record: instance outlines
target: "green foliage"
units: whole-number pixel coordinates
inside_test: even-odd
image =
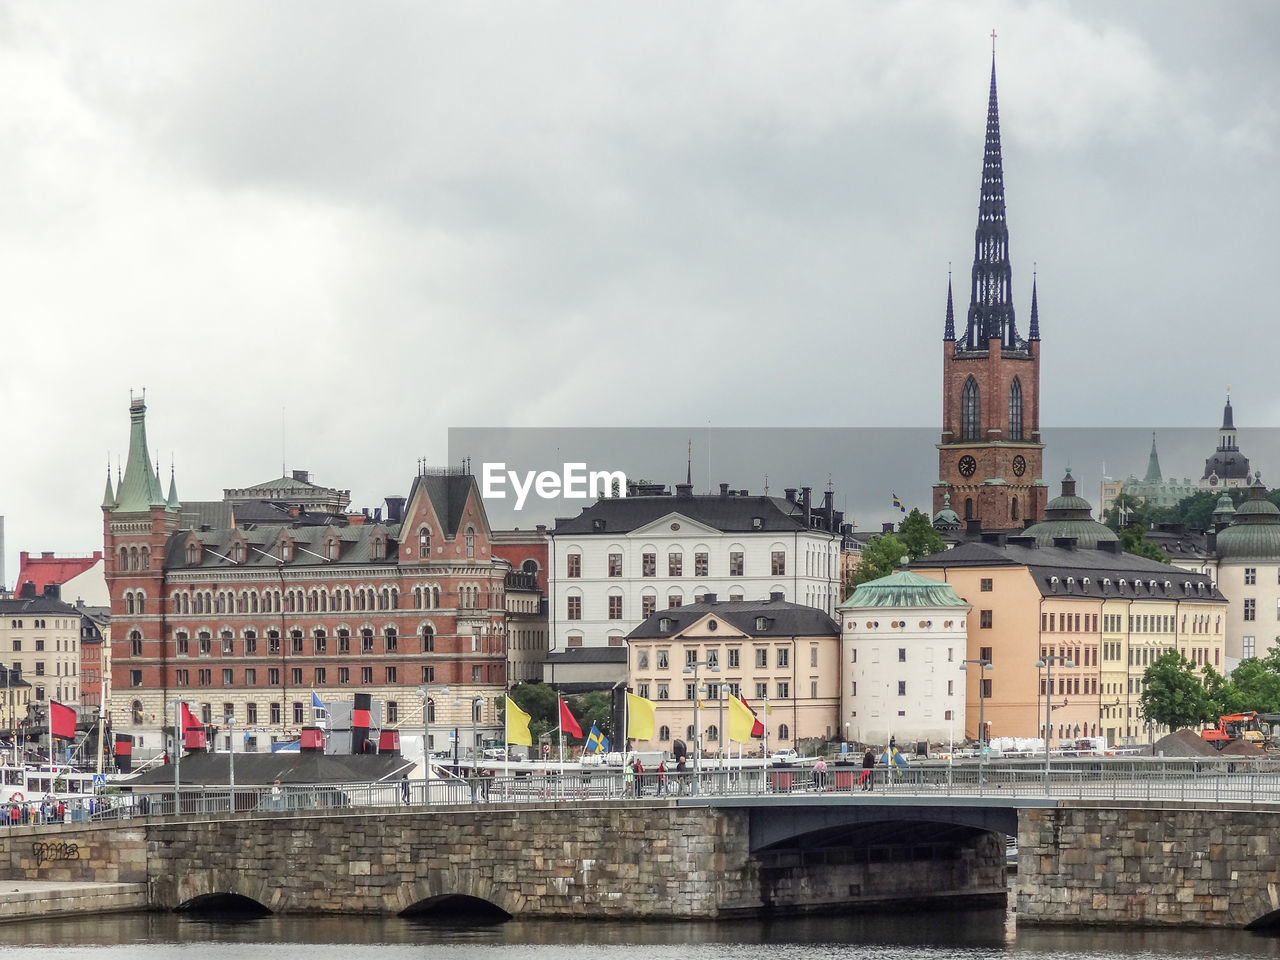
[[[933,527],[930,517],[917,508],[913,508],[908,516],[901,521],[896,535],[904,546],[910,559],[915,560],[945,550],[945,544],[941,537]]]
[[[1200,725],[1218,717],[1217,702],[1196,672],[1195,664],[1171,649],[1159,657],[1144,671],[1143,688],[1140,701],[1142,712],[1147,718],[1172,730]]]
[[[1114,507],[1105,513],[1103,521],[1114,530],[1120,531],[1122,526],[1120,514],[1122,509],[1124,524],[1138,524],[1150,530],[1160,523],[1181,524],[1188,530],[1199,532],[1212,528],[1212,514],[1222,490],[1213,491],[1202,491],[1185,498],[1173,507],[1162,508],[1138,502],[1131,494],[1122,493],[1116,498]],[[1237,508],[1246,495],[1244,488],[1227,488],[1228,492]],[[1269,498],[1280,505],[1280,490],[1270,492]]]
[[[849,575],[846,581],[846,597],[857,585],[889,575],[903,563],[903,557],[910,558],[906,545],[895,534],[889,533],[872,538],[863,549],[859,563]]]
[[[1126,527],[1119,532],[1119,539],[1124,552],[1165,563],[1170,563],[1169,559],[1158,545],[1146,536],[1147,528],[1134,524]]]
[[[883,534],[871,539],[863,550],[858,564],[846,579],[846,598],[859,584],[887,576],[903,565],[903,557],[910,561],[945,550],[945,543],[933,527],[929,516],[917,508],[913,508],[909,515],[902,520],[896,532]]]
[[[541,683],[523,683],[514,688],[509,696],[530,715],[530,732],[536,745],[543,736],[555,745],[559,723],[558,708],[558,695],[552,686]],[[596,691],[564,698],[585,736],[594,722],[612,741],[610,714],[612,701],[609,693],[605,691]],[[566,747],[582,743],[566,732],[564,739]]]
[[[529,727],[534,744],[549,733],[553,735],[557,727],[557,711],[558,699],[554,690],[548,685],[540,683],[525,683],[517,686],[510,693],[511,699],[523,710],[531,716]]]
[[[607,691],[594,691],[588,693],[565,698],[579,724],[585,737],[589,732],[592,725],[596,725],[611,742],[615,740],[611,717],[612,699]],[[574,738],[566,736],[566,742],[571,742]]]

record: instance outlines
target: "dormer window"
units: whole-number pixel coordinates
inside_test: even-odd
[[[326,542],[326,554],[327,560],[332,561],[337,560],[339,551],[338,542],[336,538],[329,538]]]
[[[420,529],[418,537],[418,551],[419,559],[429,559],[431,554],[431,535],[428,528],[424,527]]]
[[[243,562],[244,554],[243,544],[237,540],[232,547],[232,556],[233,562],[239,564]]]
[[[606,530],[606,520],[603,518],[593,518],[592,525],[593,531],[599,532]]]
[[[371,553],[372,559],[379,560],[384,558],[385,542],[381,537],[375,537],[371,544]]]
[[[659,632],[664,633],[669,633],[672,627],[672,619],[664,617],[659,620],[658,624]]]
[[[279,547],[279,557],[282,562],[288,562],[291,560],[292,550],[292,543],[286,539],[281,541]]]
[[[768,618],[760,616],[755,619],[755,629],[758,631],[765,631],[768,627]]]
[[[475,558],[476,542],[476,537],[474,528],[469,526],[466,530],[465,535],[465,542],[466,558]]]
[[[763,529],[764,522],[762,517],[757,516],[752,518],[752,529],[758,531]]]
[[[189,542],[186,551],[186,561],[188,565],[195,565],[199,559],[199,551],[196,542]]]

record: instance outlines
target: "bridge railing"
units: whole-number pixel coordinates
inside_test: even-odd
[[[90,811],[75,806],[67,820],[110,820],[136,817],[230,815],[246,817],[284,813],[335,811],[481,803],[531,804],[735,797],[818,796],[876,799],[886,797],[978,797],[1268,803],[1280,803],[1280,760],[1245,758],[1153,759],[1148,757],[1055,761],[1049,771],[1033,762],[918,764],[892,770],[879,766],[864,776],[860,768],[832,767],[821,773],[810,766],[725,768],[627,777],[623,771],[598,768],[501,776],[448,777],[375,783],[293,784],[181,787],[176,798],[173,789],[126,792],[96,798]]]

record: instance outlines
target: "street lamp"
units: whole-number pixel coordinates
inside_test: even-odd
[[[430,714],[432,704],[431,693],[446,695],[450,692],[448,687],[434,688],[426,686],[419,686],[416,692],[422,703],[422,709],[424,736],[423,746],[424,758],[424,788],[429,802],[430,796],[429,782],[431,775]]]
[[[483,704],[483,699],[477,696],[471,701],[472,741],[472,751],[477,767],[481,759],[481,754],[479,750],[479,744],[477,736],[477,720],[478,714]]]
[[[978,689],[980,710],[978,734],[979,732],[979,761],[978,780],[979,788],[982,788],[984,781],[984,769],[987,739],[984,710],[985,706],[985,673],[991,666],[991,661],[984,658],[964,659],[960,664],[960,670],[967,671],[967,664],[978,664],[980,672]]]
[[[702,667],[707,667],[710,672],[719,673],[719,667],[713,660],[694,660],[686,664],[682,672],[688,674],[692,673],[694,678],[694,692],[695,706],[694,711],[695,725],[695,773],[700,775],[701,769],[702,745],[702,733],[700,723],[699,676],[698,670]]]
[[[1045,740],[1045,766],[1046,788],[1047,789],[1050,770],[1050,746],[1052,683],[1051,669],[1054,662],[1058,662],[1069,668],[1075,665],[1071,659],[1062,655],[1045,655],[1036,661],[1037,669],[1042,668],[1046,669],[1045,698],[1045,724],[1044,728]]]
[[[234,798],[235,779],[234,776],[234,746],[235,742],[234,731],[234,715],[226,715],[225,722],[227,726],[229,742],[229,786],[232,792],[231,797],[231,812],[235,813]]]

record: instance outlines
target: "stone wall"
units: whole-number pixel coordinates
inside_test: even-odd
[[[760,905],[756,867],[749,854],[746,812],[629,804],[512,809],[467,807],[345,816],[271,815],[249,820],[151,824],[147,831],[152,906],[171,909],[201,895],[231,893],[249,897],[280,913],[397,913],[430,898],[461,895],[487,900],[515,917],[597,916],[647,918],[713,918],[757,911]]]
[[[139,820],[138,825],[123,824],[106,827],[95,824],[74,824],[7,828],[0,833],[0,874],[4,879],[77,883],[145,883],[147,879],[147,858],[144,828]]]
[[[1280,809],[1277,805],[1199,808],[1186,805],[1129,802],[1122,808],[1080,801],[1046,809],[1025,809],[1020,813],[1017,906],[1019,923],[1243,927],[1254,923],[1280,909]]]

